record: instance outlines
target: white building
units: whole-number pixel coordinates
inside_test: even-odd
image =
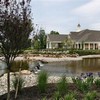
[[[96,49],[100,50],[100,31],[94,30],[84,29],[86,30],[81,30],[81,26],[79,23],[77,26],[77,31],[75,32],[70,32],[70,34],[68,35],[49,35],[51,34],[47,35],[47,43],[46,48],[48,49],[61,48],[62,43],[69,35],[70,37],[74,42],[74,45],[73,45],[75,49],[90,50],[98,50]]]

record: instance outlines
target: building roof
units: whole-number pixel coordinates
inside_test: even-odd
[[[96,42],[100,41],[100,31],[92,30],[85,29],[87,30],[83,30],[79,32],[71,32],[70,37],[77,42]]]
[[[47,35],[48,41],[64,41],[68,35],[61,35],[57,34],[59,35],[51,34],[49,34]]]

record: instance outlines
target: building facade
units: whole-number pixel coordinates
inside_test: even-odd
[[[74,48],[78,49],[87,50],[98,50],[96,49],[100,50],[100,31],[92,30],[91,30],[85,29],[87,30],[83,30],[79,32],[72,32],[70,33],[70,37],[71,37],[73,41],[74,39]]]
[[[67,38],[70,37],[74,43],[73,42],[73,46],[75,49],[88,50],[100,50],[100,31],[94,30],[84,29],[86,30],[81,30],[80,27],[81,27],[79,23],[77,26],[77,31],[75,32],[70,32],[70,34],[68,35],[56,35],[52,34],[54,35],[48,34],[47,37],[47,43],[46,48],[49,49],[61,48],[62,46],[63,41]]]
[[[62,48],[63,46],[63,41],[66,39],[67,35],[62,35],[56,34],[58,35],[53,34],[49,34],[47,35],[46,48],[49,49]]]

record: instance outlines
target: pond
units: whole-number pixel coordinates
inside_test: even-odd
[[[75,61],[65,61],[61,62],[63,61],[59,62],[55,62],[49,63],[44,65],[43,69],[47,71],[49,73],[53,75],[59,75],[74,76],[82,74],[80,73],[93,72],[95,75],[95,73],[100,72],[100,58],[84,58],[86,59]]]
[[[95,72],[100,72],[100,58],[84,58],[86,59],[75,61],[64,61],[54,62],[50,62],[42,65],[44,66],[41,66],[41,70],[45,70],[46,71],[51,75],[56,75],[61,76],[59,75],[73,76],[78,75],[82,73],[88,72],[92,72],[97,73]],[[6,67],[4,63],[0,62],[0,75],[1,75],[6,72]],[[30,64],[29,62],[29,67],[31,68],[24,68],[27,69],[32,69],[36,66],[37,62],[31,62]]]

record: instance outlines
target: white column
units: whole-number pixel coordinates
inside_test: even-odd
[[[100,43],[98,43],[98,48],[100,51]]]
[[[49,47],[49,43],[47,41],[46,46],[47,50]]]
[[[95,50],[95,43],[93,43],[93,50]]]
[[[77,44],[75,44],[75,49],[77,49]]]
[[[88,43],[88,50],[90,50],[90,43]]]
[[[51,49],[52,48],[51,41],[49,44],[49,48]]]
[[[85,50],[85,42],[83,45],[83,50]]]

